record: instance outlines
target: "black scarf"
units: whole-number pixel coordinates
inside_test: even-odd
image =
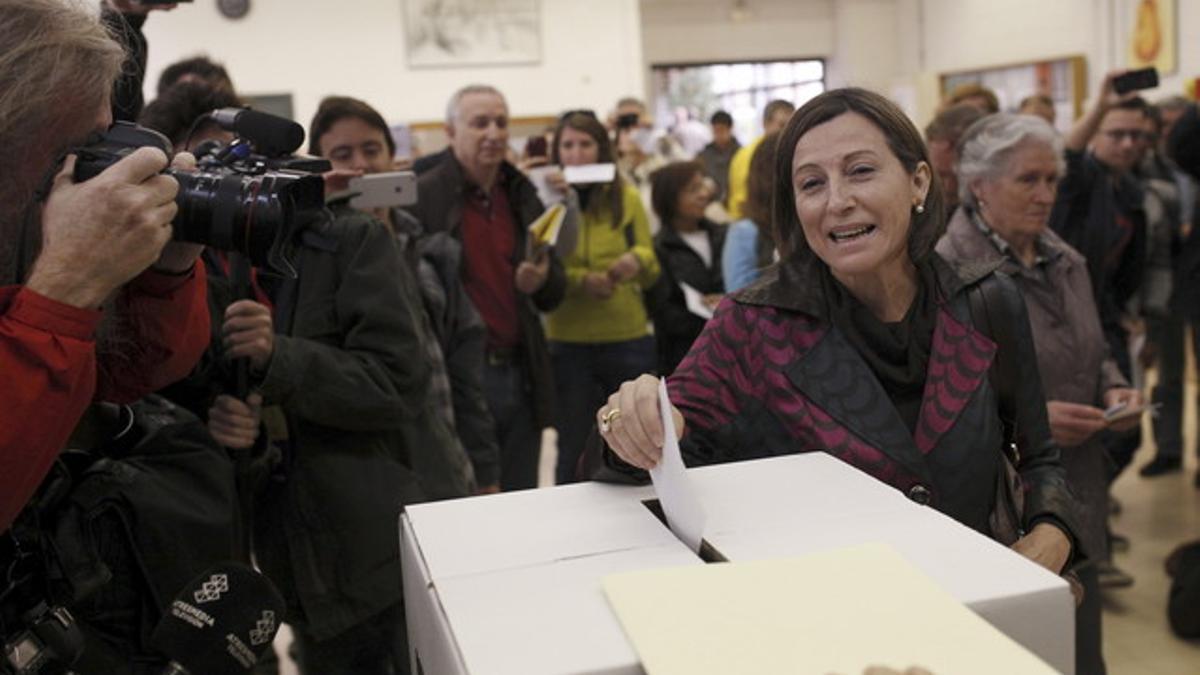
[[[821,277],[830,321],[847,339],[876,377],[911,432],[915,431],[919,418],[937,313],[936,277],[930,264],[918,265],[918,287],[913,301],[901,322],[888,323],[880,321],[869,308],[851,294],[826,268]]]

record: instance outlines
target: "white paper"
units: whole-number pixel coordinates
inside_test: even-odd
[[[547,165],[529,169],[526,175],[536,188],[539,198],[546,207],[564,201],[564,195],[551,187],[547,180],[547,175],[553,171],[558,170],[558,166]]]
[[[705,521],[705,513],[688,478],[681,455],[665,381],[662,377],[659,384],[660,413],[664,434],[664,443],[661,460],[650,472],[657,496],[665,514],[670,530],[693,551],[699,552]]]
[[[609,183],[614,180],[616,173],[615,163],[603,163],[562,167],[564,176],[568,183],[577,184]]]
[[[707,320],[713,318],[713,311],[704,301],[704,295],[694,288],[680,281],[679,285],[684,294],[686,305],[690,312]]]

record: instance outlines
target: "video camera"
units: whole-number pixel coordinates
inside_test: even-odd
[[[193,126],[193,130],[207,119],[238,135],[230,144],[206,143],[198,147],[196,171],[164,170],[179,182],[178,213],[172,223],[175,240],[202,244],[222,250],[242,253],[256,266],[295,275],[286,252],[298,231],[302,213],[324,209],[324,181],[319,174],[332,168],[326,160],[290,156],[304,141],[304,130],[295,122],[257,111],[229,107],[206,114]],[[173,154],[172,142],[158,132],[127,122],[117,122],[95,142],[76,150],[75,181],[86,181],[142,146],[157,147],[169,156]]]

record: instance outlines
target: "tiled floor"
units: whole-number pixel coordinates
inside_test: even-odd
[[[1148,479],[1138,476],[1136,469],[1153,457],[1153,445],[1146,443],[1131,467],[1117,482],[1113,492],[1123,505],[1123,511],[1113,521],[1113,531],[1130,537],[1131,547],[1127,553],[1117,553],[1116,564],[1135,578],[1134,587],[1105,593],[1104,649],[1109,672],[1113,675],[1184,675],[1200,673],[1200,641],[1182,641],[1171,634],[1165,614],[1169,580],[1163,569],[1164,558],[1181,542],[1200,539],[1200,492],[1192,484],[1197,468],[1196,456],[1188,455],[1184,473]],[[1186,426],[1185,439],[1195,439],[1196,425],[1193,417]],[[1195,384],[1189,388],[1189,402],[1194,400]]]

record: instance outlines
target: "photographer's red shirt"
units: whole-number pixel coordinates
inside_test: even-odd
[[[185,376],[204,352],[210,338],[204,267],[197,264],[191,273],[177,276],[146,272],[130,283],[117,299],[115,310],[121,318],[122,353],[97,359],[94,334],[102,313],[64,305],[20,286],[0,287],[0,532],[6,531],[47,473],[86,407],[94,400],[130,402]]]

